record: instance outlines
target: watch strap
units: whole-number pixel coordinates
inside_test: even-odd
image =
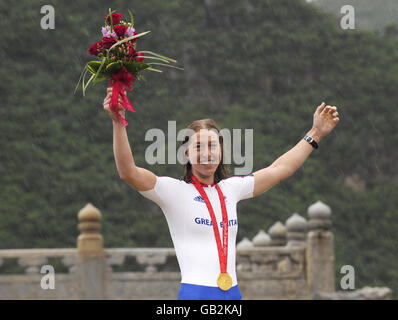
[[[305,140],[312,145],[314,149],[317,149],[318,148],[318,144],[313,138],[306,135],[305,135],[303,139]]]

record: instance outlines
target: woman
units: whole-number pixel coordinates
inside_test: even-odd
[[[223,139],[219,133],[220,129],[212,119],[206,119],[195,121],[187,128],[189,133],[183,141],[187,147],[185,154],[187,161],[182,180],[164,176],[157,176],[150,171],[135,165],[125,128],[121,126],[115,113],[110,110],[109,103],[113,88],[108,88],[104,104],[104,108],[113,120],[113,141],[115,160],[120,177],[134,188],[142,195],[158,204],[164,213],[168,224],[182,276],[178,299],[220,300],[225,299],[240,300],[242,297],[238,287],[235,269],[235,262],[237,223],[236,205],[238,201],[259,195],[290,176],[299,168],[324,136],[330,133],[339,121],[337,108],[320,104],[314,113],[313,126],[301,140],[290,150],[278,158],[269,166],[248,175],[228,177],[228,170],[223,161]],[[119,108],[122,118],[126,115],[119,98]]]

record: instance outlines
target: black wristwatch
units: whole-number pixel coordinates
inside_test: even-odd
[[[310,143],[313,147],[315,149],[319,148],[318,147],[318,144],[317,143],[313,138],[306,135],[305,135],[303,139]]]

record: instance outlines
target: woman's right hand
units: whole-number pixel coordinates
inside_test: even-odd
[[[112,119],[114,122],[118,123],[119,121],[117,114],[111,110],[110,105],[110,101],[112,94],[113,87],[108,87],[107,90],[107,96],[105,97],[103,105],[104,109]],[[122,105],[122,99],[120,95],[118,98],[119,105],[118,103],[119,113],[124,120],[125,118],[125,110],[123,106]]]

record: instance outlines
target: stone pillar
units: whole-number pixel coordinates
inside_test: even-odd
[[[245,237],[237,244],[236,248],[239,249],[248,249],[253,248],[253,243],[246,237]]]
[[[308,224],[310,230],[307,236],[307,250],[306,254],[307,262],[307,284],[311,294],[313,295],[320,292],[335,292],[334,261],[334,236],[332,232],[330,232],[331,224],[331,208],[319,200],[308,208],[309,223]]]
[[[271,242],[271,238],[270,237],[264,230],[260,230],[258,234],[252,239],[252,242],[255,247],[260,247],[269,246]]]
[[[295,213],[286,221],[287,235],[287,242],[288,240],[287,246],[305,246],[306,244],[307,230],[307,221],[301,216],[297,213]]]
[[[270,246],[285,246],[286,244],[286,227],[279,221],[278,220],[268,231],[268,233],[271,239],[270,244]]]
[[[79,225],[78,226],[81,233],[77,240],[78,255],[79,259],[78,272],[78,276],[80,291],[80,295],[81,299],[105,299],[105,276],[106,268],[105,257],[103,247],[103,240],[102,236],[99,232],[101,226],[100,221],[101,215],[98,209],[94,207],[90,202],[85,207],[80,210],[78,214]]]

